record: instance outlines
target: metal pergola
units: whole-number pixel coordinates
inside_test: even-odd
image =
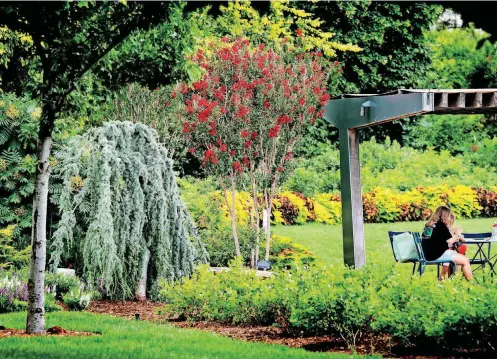
[[[416,90],[400,90],[390,93],[375,95],[370,94],[348,95],[343,95],[328,102],[325,108],[325,119],[339,130],[342,215],[344,263],[352,267],[359,268],[365,265],[365,253],[364,228],[360,166],[358,129],[369,127],[416,115],[433,114],[482,114],[497,113],[497,89],[468,89],[446,90],[418,89]]]

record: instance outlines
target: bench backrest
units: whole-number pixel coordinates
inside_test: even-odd
[[[422,246],[422,238],[420,233],[418,232],[412,232],[418,254],[419,257],[421,261],[426,261],[426,260]]]
[[[398,257],[394,247],[394,237],[397,235],[404,233],[410,233],[414,236],[414,232],[406,231],[400,232],[394,231],[390,231],[388,232],[392,250],[394,257],[397,262],[414,262],[418,261],[420,257],[419,255],[419,251],[415,242],[416,248],[417,253],[418,251],[418,258],[412,258],[408,260],[401,261]]]

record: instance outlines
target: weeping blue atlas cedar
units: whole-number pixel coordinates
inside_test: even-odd
[[[110,122],[89,131],[85,135],[72,138],[69,143],[56,153],[55,175],[63,182],[63,188],[58,199],[61,217],[58,227],[52,238],[51,249],[51,266],[56,269],[65,254],[70,253],[73,258],[81,258],[82,275],[88,283],[95,285],[99,283],[111,298],[130,298],[134,296],[144,300],[146,293],[154,293],[158,280],[163,278],[172,281],[191,274],[195,264],[208,262],[208,255],[198,237],[193,223],[181,198],[167,149],[159,142],[156,131],[140,123],[122,122]]]

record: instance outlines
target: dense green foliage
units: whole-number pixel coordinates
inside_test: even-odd
[[[237,341],[217,335],[197,330],[180,329],[167,325],[142,321],[131,321],[126,319],[87,313],[78,313],[63,312],[47,314],[47,323],[49,327],[55,325],[72,330],[98,332],[95,336],[54,338],[49,336],[40,336],[33,338],[10,337],[1,339],[0,356],[5,359],[30,359],[34,357],[42,357],[48,359],[65,359],[71,352],[71,358],[78,359],[92,358],[97,359],[125,357],[131,359],[162,359],[166,356],[188,359],[211,358],[226,359],[230,358],[251,359],[255,357],[262,357],[270,359],[284,358],[293,359],[346,359],[351,357],[347,354],[314,353],[299,349],[294,349],[278,345],[272,345]],[[20,328],[25,324],[25,315],[15,313],[0,316],[0,324],[8,328]]]
[[[23,100],[9,94],[0,94],[0,226],[14,225],[14,238],[19,239],[23,231],[31,226],[31,215],[32,197],[34,189],[34,180],[35,162],[34,152],[36,145],[36,133],[41,110],[34,101]]]
[[[207,259],[202,245],[198,240],[195,229],[181,200],[168,152],[158,141],[157,133],[145,125],[128,122],[110,122],[83,135],[75,138],[57,154],[57,174],[64,183],[59,199],[61,219],[53,236],[51,259],[55,268],[61,263],[61,257],[83,259],[77,262],[77,268],[90,285],[96,285],[101,277],[107,295],[116,298],[132,298],[144,270],[148,290],[153,290],[157,278],[178,279],[192,272],[194,263],[204,263]]]
[[[491,150],[495,149],[495,141],[489,139],[481,141],[487,146],[475,150],[470,146],[459,156],[453,156],[449,150],[456,152],[455,147],[444,146],[444,139],[440,138],[441,147],[438,153],[435,149],[417,150],[407,147],[401,147],[399,143],[388,139],[383,143],[379,143],[374,139],[362,143],[360,149],[362,171],[361,172],[363,191],[370,191],[376,187],[405,191],[420,186],[447,185],[452,187],[460,184],[477,187],[489,187],[497,184],[495,177],[496,173],[495,160]],[[329,147],[321,154],[306,160],[302,160],[283,187],[292,190],[308,195],[323,193],[335,192],[340,189],[339,156],[339,151]],[[431,127],[442,128],[448,128],[449,124],[445,122],[441,125],[426,125],[425,138],[430,142]],[[443,136],[441,132],[434,131],[434,135]],[[470,118],[466,122],[473,124],[474,120]],[[453,128],[458,125],[453,125],[451,130],[455,132]],[[457,140],[451,143],[460,144]],[[459,139],[465,136],[461,135]]]
[[[432,63],[432,67],[427,75],[424,86],[435,88],[481,88],[492,87],[496,85],[496,75],[495,71],[497,64],[497,59],[495,58],[496,46],[489,41],[490,35],[470,24],[469,26],[461,28],[450,28],[430,31],[426,33],[426,39],[431,47],[430,55]]]
[[[342,337],[350,347],[354,347],[362,336],[375,337],[387,336],[407,344],[420,343],[443,346],[448,348],[465,347],[478,337],[483,344],[482,350],[494,350],[495,342],[497,307],[494,300],[496,294],[495,281],[489,280],[478,287],[458,278],[434,285],[433,278],[426,276],[420,278],[407,276],[403,273],[397,273],[393,267],[371,265],[359,270],[352,270],[341,267],[330,268],[319,266],[308,269],[301,268],[289,273],[281,272],[267,279],[258,278],[255,273],[236,263],[231,266],[230,271],[214,274],[205,267],[198,270],[191,279],[172,285],[163,282],[161,293],[168,304],[165,311],[192,320],[206,320],[237,324],[248,324],[279,325],[292,332],[329,334]],[[437,313],[437,320],[433,319],[433,313]]]
[[[19,246],[19,244],[14,242],[14,234],[15,226],[12,225],[5,228],[0,229],[0,269],[11,268],[19,269],[28,265],[30,258],[30,245],[24,248]]]
[[[375,93],[402,88],[417,87],[430,65],[429,42],[422,35],[436,20],[442,10],[440,6],[424,3],[400,3],[368,1],[352,2],[346,1],[308,3],[301,6],[311,8],[313,12],[325,22],[324,26],[334,33],[336,40],[345,43],[357,44],[362,50],[357,53],[338,53],[338,59],[344,71],[344,81],[342,91],[346,93]]]

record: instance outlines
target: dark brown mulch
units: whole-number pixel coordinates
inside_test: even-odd
[[[157,314],[157,310],[165,305],[162,303],[147,301],[140,302],[134,301],[116,301],[102,300],[100,301],[92,301],[87,309],[87,311],[100,314],[107,314],[120,317],[124,317],[129,319],[152,320],[158,320],[161,318]]]
[[[13,329],[2,327],[0,327],[0,337],[10,337],[14,336],[27,337],[44,335],[55,336],[60,336],[64,337],[69,336],[90,336],[95,335],[98,333],[86,332],[74,331],[62,328],[58,326],[55,326],[47,329],[45,334],[27,334],[24,329]]]
[[[170,320],[166,314],[158,314],[158,310],[163,307],[163,303],[147,301],[142,302],[130,301],[112,301],[104,300],[92,302],[87,310],[94,313],[105,314],[133,319],[167,322],[171,325],[182,328],[190,328],[212,332],[231,338],[240,340],[284,345],[295,348],[301,348],[311,351],[343,353],[348,354],[352,353],[346,344],[341,338],[329,336],[304,336],[297,333],[289,333],[282,328],[269,326],[251,326],[245,325],[237,326],[211,322],[193,322],[174,320]],[[444,351],[430,345],[414,347],[404,347],[396,343],[392,343],[388,337],[379,337],[361,339],[356,348],[357,354],[369,354],[374,353],[389,357],[404,358],[412,358],[441,359],[487,357],[489,353],[473,353],[457,351],[452,352]]]

